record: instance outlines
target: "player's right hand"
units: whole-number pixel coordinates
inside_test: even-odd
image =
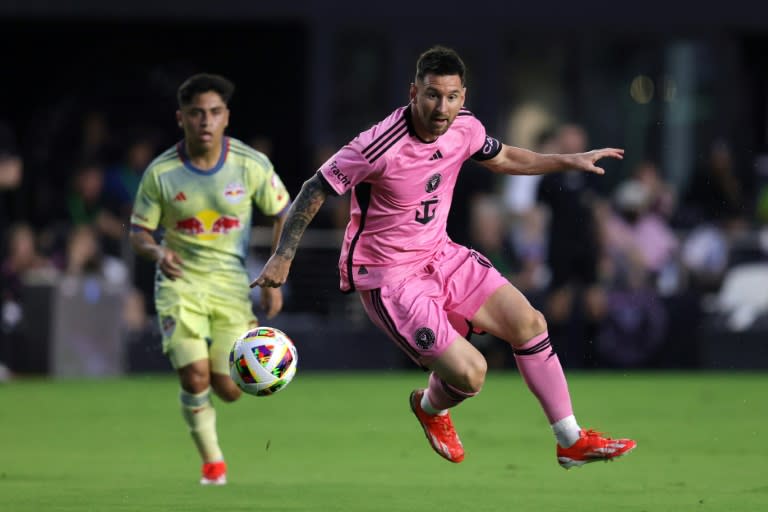
[[[286,282],[291,263],[290,259],[273,254],[266,263],[258,277],[251,282],[250,287],[254,288],[255,286],[276,288],[281,286]]]
[[[598,160],[605,158],[613,158],[621,160],[624,156],[624,149],[616,148],[603,148],[573,155],[575,158],[575,168],[583,171],[601,175],[605,174],[605,170],[601,167],[595,165]]]
[[[182,268],[183,262],[180,256],[172,250],[164,247],[161,257],[158,260],[158,264],[161,271],[165,276],[171,280],[182,277],[183,273]]]

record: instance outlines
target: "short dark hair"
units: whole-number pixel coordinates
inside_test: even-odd
[[[191,103],[195,95],[211,91],[218,93],[221,97],[224,103],[228,104],[234,92],[235,88],[234,84],[228,79],[220,75],[204,73],[199,73],[190,77],[179,86],[177,93],[177,100],[180,107],[186,106]]]
[[[416,80],[423,81],[426,75],[431,73],[438,76],[455,75],[459,76],[463,86],[465,81],[466,66],[457,52],[452,49],[439,45],[431,48],[422,53],[417,61],[416,68]]]

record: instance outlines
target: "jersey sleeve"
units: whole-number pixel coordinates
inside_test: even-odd
[[[323,164],[318,171],[329,185],[337,194],[342,195],[356,185],[366,180],[375,170],[374,166],[362,155],[357,143],[354,141],[343,147]]]
[[[288,204],[290,200],[290,195],[281,179],[274,169],[272,163],[265,157],[263,163],[253,162],[252,171],[252,188],[253,186],[252,199],[253,203],[265,216],[274,216],[279,214]]]
[[[478,119],[472,117],[471,130],[470,153],[472,160],[479,161],[489,160],[495,157],[501,150],[502,145],[498,139],[487,134],[485,127]]]
[[[145,172],[140,182],[134,202],[130,223],[133,229],[138,228],[153,231],[158,227],[162,215],[161,196],[156,173],[152,172],[151,166]]]

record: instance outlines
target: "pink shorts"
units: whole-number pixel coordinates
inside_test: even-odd
[[[508,282],[493,266],[488,259],[477,252],[450,241],[442,251],[420,271],[396,283],[372,290],[359,291],[363,305],[370,319],[390,337],[408,356],[421,366],[443,353],[458,336],[468,337],[471,328],[470,320],[493,293]]]

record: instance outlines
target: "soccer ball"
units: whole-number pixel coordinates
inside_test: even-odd
[[[282,389],[290,383],[294,377],[297,369],[298,357],[297,351],[291,339],[281,330],[271,327],[262,326],[252,329],[240,338],[236,340],[230,352],[229,359],[230,376],[243,392],[258,396],[267,396],[275,393]]]

